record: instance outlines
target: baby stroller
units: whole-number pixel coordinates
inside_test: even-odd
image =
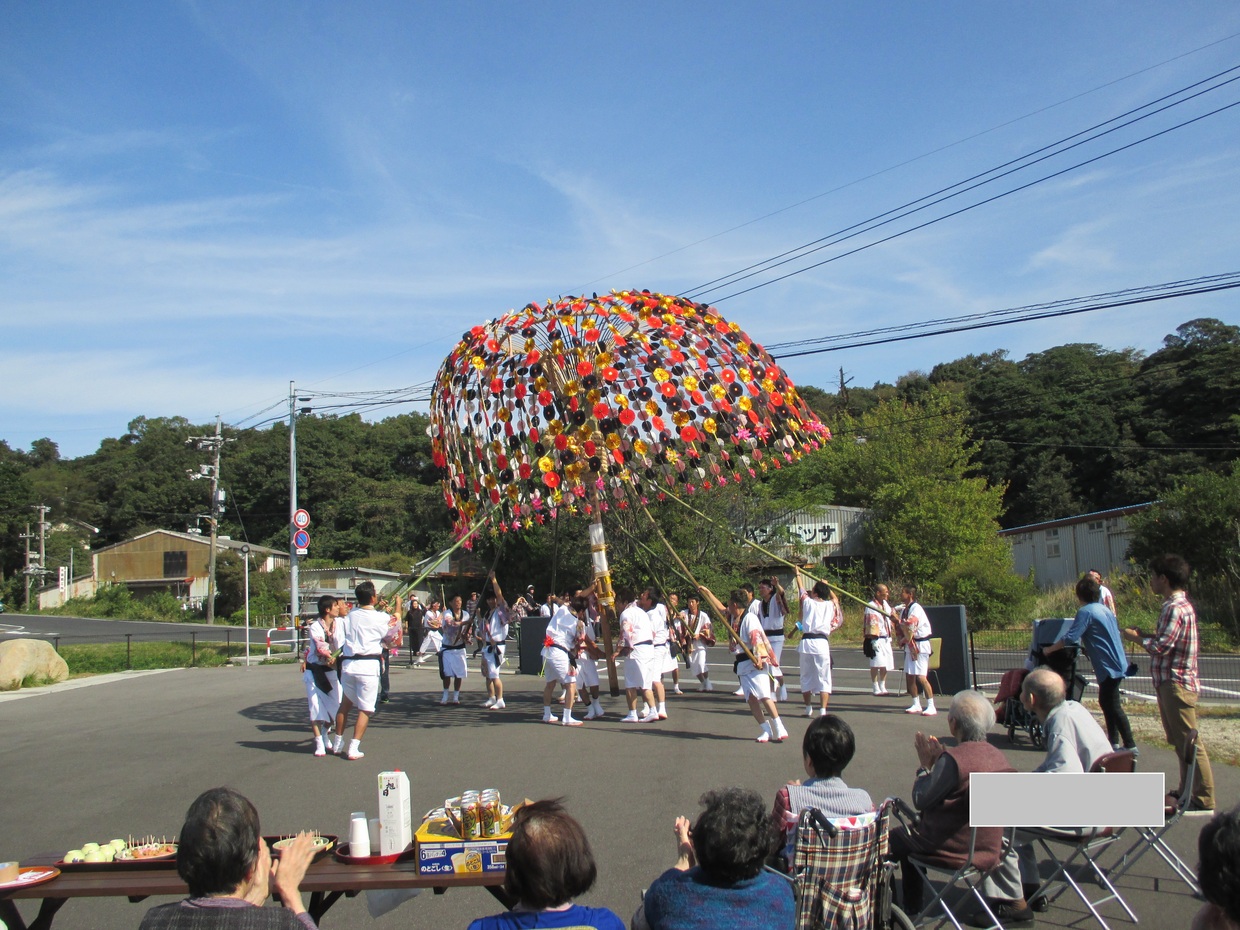
[[[892,873],[896,864],[888,861],[888,833],[893,802],[888,798],[876,812],[852,817],[829,819],[818,809],[803,809],[799,816],[790,878],[797,901],[797,930],[859,930],[863,928],[913,930],[914,924],[892,900]]]
[[[1045,666],[1059,674],[1064,680],[1066,694],[1070,700],[1080,701],[1087,683],[1085,678],[1077,674],[1076,669],[1079,647],[1069,646],[1048,655],[1043,652],[1043,647],[1057,642],[1072,621],[1071,618],[1036,619],[1033,623],[1033,633],[1029,657],[1026,663],[1026,670]],[[1003,713],[1003,720],[1007,727],[1009,741],[1015,742],[1017,730],[1023,730],[1028,734],[1033,745],[1040,749],[1046,747],[1041,725],[1036,716],[1023,707],[1017,690],[1016,696],[1008,696]]]

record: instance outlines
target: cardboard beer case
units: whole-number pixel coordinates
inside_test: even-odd
[[[410,847],[413,837],[409,778],[402,770],[380,772],[378,776],[379,839],[378,855],[394,855],[404,851]]]
[[[502,872],[506,871],[506,848],[511,835],[513,809],[505,818],[502,832],[497,836],[466,840],[462,838],[460,822],[452,818],[443,810],[435,811],[422,822],[415,834],[419,875],[466,874]]]

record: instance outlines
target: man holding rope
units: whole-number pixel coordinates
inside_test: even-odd
[[[937,714],[934,704],[934,694],[928,679],[928,668],[931,649],[930,639],[932,631],[929,619],[921,605],[916,602],[916,587],[907,584],[902,590],[903,606],[900,611],[900,623],[905,644],[905,668],[907,692],[913,700],[906,713],[933,716]],[[920,702],[920,694],[925,694],[926,702],[924,711]]]
[[[552,699],[557,682],[562,684],[565,690],[564,703],[560,724],[564,726],[581,726],[582,721],[572,717],[572,708],[575,701],[577,684],[577,652],[584,633],[584,628],[582,619],[588,607],[588,594],[594,589],[592,584],[585,594],[576,594],[570,602],[559,607],[548,622],[543,652],[545,680],[542,723],[556,723],[551,706]]]
[[[735,616],[744,613],[737,631],[738,646],[748,646],[747,650],[742,648],[738,659],[737,672],[751,712],[761,727],[761,732],[756,741],[762,743],[784,741],[789,735],[782,722],[775,702],[772,697],[775,681],[783,677],[763,628],[760,616],[756,611],[746,610],[746,591],[736,590],[730,594],[729,609]],[[765,718],[764,713],[772,718],[769,723]]]
[[[500,710],[506,707],[503,697],[503,686],[500,674],[500,669],[504,659],[510,619],[509,608],[492,569],[488,577],[490,588],[486,593],[487,613],[481,625],[483,642],[481,654],[482,672],[486,681],[488,697],[483,706],[491,709]]]
[[[461,684],[468,674],[465,652],[471,640],[471,618],[469,612],[463,609],[461,596],[457,594],[450,599],[448,607],[441,616],[441,627],[443,642],[439,655],[439,666],[443,689],[440,705],[459,705]]]
[[[628,713],[620,722],[655,722],[658,717],[650,676],[654,663],[653,631],[648,613],[629,594],[616,593],[616,606],[624,605],[619,615],[621,640],[612,660],[626,656],[624,671]],[[639,717],[637,710],[637,697],[640,692],[646,703],[646,713]]]
[[[343,655],[340,679],[342,696],[336,717],[333,750],[337,755],[342,752],[349,711],[356,705],[358,712],[353,736],[345,758],[355,761],[364,757],[359,744],[367,729],[370,717],[375,711],[379,690],[380,668],[384,646],[396,641],[401,632],[400,619],[375,610],[376,591],[373,582],[364,581],[354,590],[358,606],[343,619]]]
[[[874,598],[866,605],[863,616],[864,639],[868,646],[863,648],[869,661],[873,695],[884,696],[890,694],[886,686],[887,673],[894,668],[893,654],[891,642],[892,630],[892,610],[888,601],[889,592],[886,585],[878,584],[874,590]]]
[[[758,590],[760,612],[763,630],[770,645],[775,664],[779,665],[782,661],[782,653],[786,634],[785,623],[788,607],[784,589],[776,577],[773,575],[760,580]],[[786,701],[788,697],[785,683],[780,679],[777,701]]]

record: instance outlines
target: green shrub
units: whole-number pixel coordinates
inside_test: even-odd
[[[1002,564],[987,552],[969,554],[953,562],[941,578],[944,603],[957,603],[965,606],[970,625],[973,629],[982,629],[1021,625],[1029,622],[1034,601],[1034,590],[1031,582],[1011,571],[1011,566]]]

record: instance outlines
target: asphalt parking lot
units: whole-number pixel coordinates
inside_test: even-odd
[[[499,788],[505,800],[560,796],[588,830],[600,868],[600,880],[586,902],[611,908],[628,920],[641,892],[674,859],[671,827],[676,814],[694,816],[703,790],[727,784],[747,785],[770,797],[785,781],[802,775],[799,745],[806,723],[795,704],[782,705],[792,738],[785,744],[756,745],[756,725],[732,690],[735,680],[726,666],[715,669],[719,690],[669,699],[670,720],[650,725],[620,725],[624,699],[604,697],[605,720],[574,729],[540,724],[540,682],[531,676],[505,675],[507,710],[485,711],[481,677],[472,671],[458,708],[441,708],[435,667],[393,668],[393,698],[374,719],[359,762],[312,757],[301,678],[292,666],[260,666],[112,676],[103,683],[0,698],[0,724],[6,736],[0,771],[4,831],[0,841],[0,859],[13,859],[128,834],[176,834],[188,803],[205,787],[230,784],[255,801],[267,834],[307,829],[344,834],[351,810],[376,810],[376,773],[399,767],[410,774],[414,817],[467,788]],[[834,707],[857,731],[859,750],[845,778],[877,797],[908,794],[916,765],[911,739],[918,728],[946,737],[946,714],[920,719],[903,714],[904,699],[871,697],[863,669],[838,668]],[[372,922],[362,898],[343,900],[324,918],[326,927],[461,927],[498,906],[486,891],[466,888],[439,897],[427,893]],[[1186,928],[1197,905],[1165,865],[1149,854],[1121,885],[1145,925]],[[133,928],[154,900],[136,904],[112,898],[70,900],[56,918],[56,928]],[[1085,925],[1083,907],[1066,896],[1038,921],[1044,927]],[[997,727],[992,739],[1021,771],[1034,768],[1041,755],[1024,743],[1012,748]],[[1233,806],[1240,795],[1240,773],[1228,766],[1215,765],[1220,805]],[[1192,863],[1201,820],[1184,820],[1174,832],[1171,844]],[[1139,761],[1143,770],[1175,773],[1172,753],[1146,746]],[[1113,904],[1114,925],[1128,922]],[[32,918],[32,901],[21,907]]]

